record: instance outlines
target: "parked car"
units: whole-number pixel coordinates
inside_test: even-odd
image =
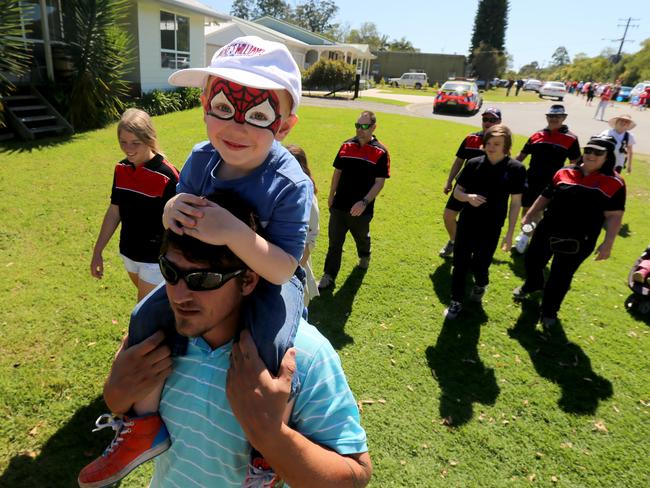
[[[479,111],[483,102],[476,82],[467,80],[449,80],[443,84],[433,102],[433,113],[437,113],[442,109],[451,109],[463,111],[467,113],[475,113]]]
[[[650,86],[650,81],[646,80],[637,84],[631,91],[630,94],[630,102],[633,103],[637,103],[638,101],[639,96],[646,88]]]
[[[524,83],[523,90],[526,91],[534,91],[538,92],[541,87],[544,84],[539,80],[533,79],[529,79]]]
[[[561,102],[566,95],[566,88],[563,82],[552,81],[544,83],[539,89],[538,94],[540,98],[548,97],[553,98]]]
[[[621,86],[618,95],[616,99],[616,101],[629,101],[631,95],[632,87],[628,86]]]
[[[426,73],[416,73],[411,72],[402,74],[399,78],[389,78],[388,81],[389,84],[395,87],[402,87],[420,89],[428,85],[428,78]]]

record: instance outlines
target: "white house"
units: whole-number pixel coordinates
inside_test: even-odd
[[[230,16],[218,12],[195,0],[130,0],[127,18],[127,29],[134,41],[135,55],[133,59],[133,69],[128,78],[137,92],[148,92],[155,88],[170,89],[167,78],[176,68],[204,66],[205,52],[204,29],[207,24],[230,21]],[[9,76],[10,80],[20,85],[40,85],[64,80],[66,71],[69,67],[65,51],[66,42],[63,27],[67,0],[23,0],[21,19],[23,30],[22,40],[31,48],[33,55],[32,71],[18,80]]]
[[[209,63],[214,52],[238,36],[255,35],[267,40],[284,43],[292,54],[296,62],[301,69],[306,69],[320,59],[340,60],[356,66],[364,80],[369,77],[371,60],[377,58],[371,53],[368,45],[360,44],[346,44],[338,43],[318,34],[286,22],[266,16],[254,21],[249,21],[233,17],[228,21],[215,26],[206,27],[205,39],[206,45],[206,63]]]
[[[207,24],[213,22],[225,22],[230,20],[230,16],[222,14],[195,0],[136,0],[131,7],[129,30],[136,42],[136,62],[129,81],[140,86],[141,92],[148,92],[156,88],[169,89],[168,78],[173,71],[181,68],[205,66],[205,52],[204,29]]]

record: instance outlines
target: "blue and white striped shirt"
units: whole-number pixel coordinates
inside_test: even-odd
[[[230,363],[231,342],[215,350],[211,349],[201,337],[190,340],[187,356],[175,357],[173,374],[167,379],[161,400],[160,412],[171,435],[172,444],[170,449],[157,458],[151,487],[176,487],[241,486],[249,459],[250,447],[240,426],[232,412],[225,393],[226,375]],[[328,341],[312,326],[301,320],[295,340],[297,368],[300,384],[291,418],[292,427],[315,443],[328,447],[341,454],[367,452],[366,434],[361,425],[357,406],[348,385],[338,356]]]

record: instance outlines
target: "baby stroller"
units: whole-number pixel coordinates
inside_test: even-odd
[[[632,290],[633,294],[626,302],[627,307],[631,309],[635,307],[642,314],[650,313],[650,273],[647,272],[650,265],[650,246],[648,246],[641,256],[637,259],[632,267],[628,276],[628,287]]]

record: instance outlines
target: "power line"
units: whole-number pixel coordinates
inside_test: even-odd
[[[633,40],[626,39],[628,31],[630,27],[635,28],[640,26],[637,24],[630,24],[634,21],[639,21],[639,19],[629,17],[626,19],[617,19],[620,21],[625,22],[625,24],[618,24],[617,27],[624,27],[625,29],[622,37],[617,39],[610,39],[611,42],[620,42],[617,54],[612,57],[612,61],[617,64],[621,58],[621,54],[623,46],[625,42],[632,42]]]

